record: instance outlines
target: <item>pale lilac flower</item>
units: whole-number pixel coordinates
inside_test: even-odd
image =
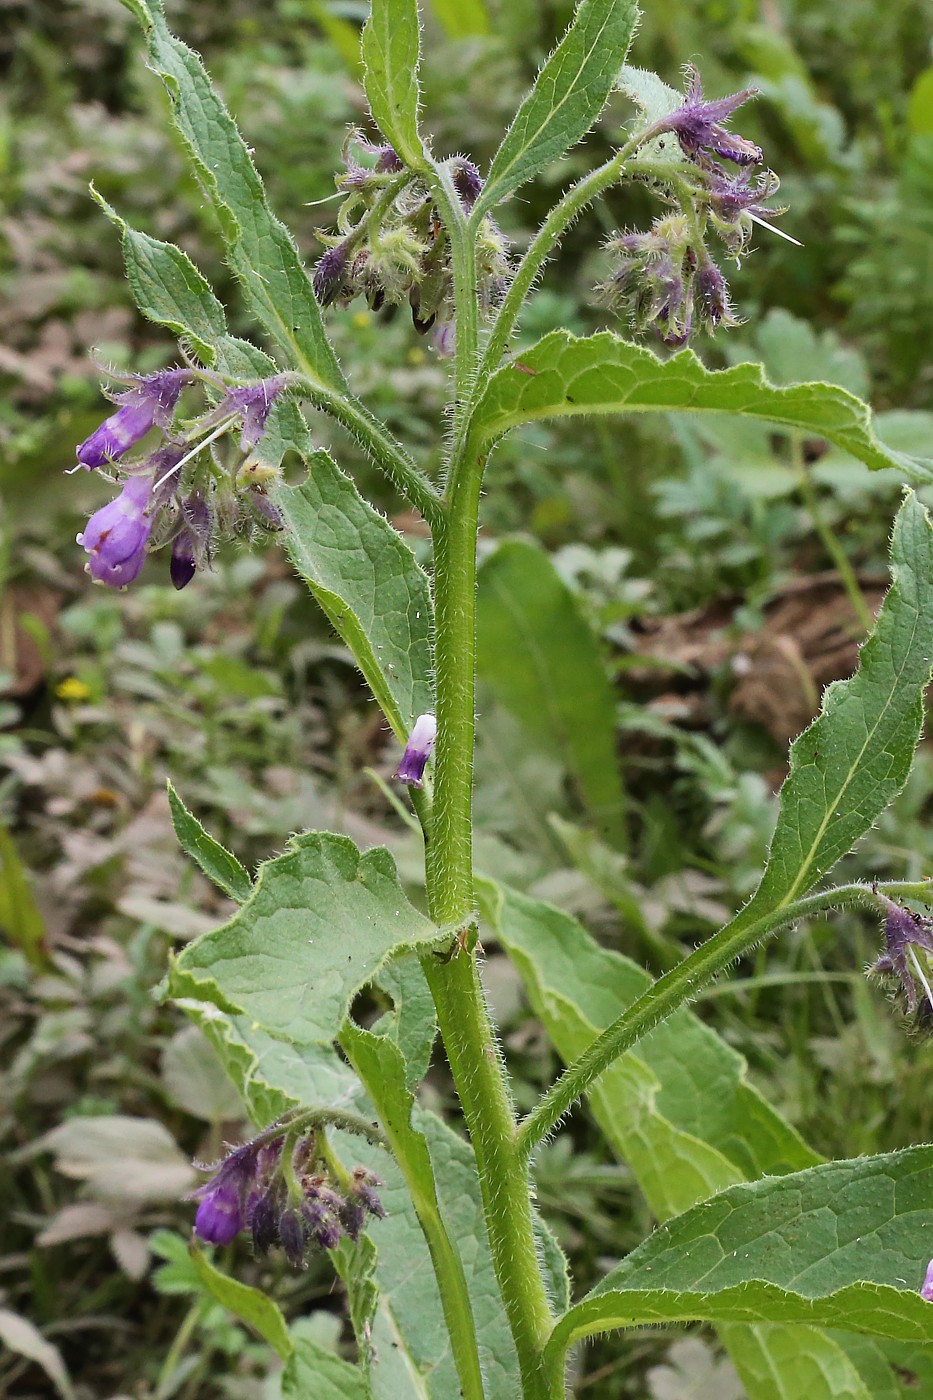
[[[430,714],[423,714],[416,719],[404,751],[402,759],[394,776],[398,780],[411,786],[421,788],[425,766],[434,746],[436,734],[436,718]]]
[[[700,76],[696,68],[688,65],[687,72],[689,81],[683,105],[663,119],[663,129],[674,131],[685,155],[702,161],[711,156],[727,160],[740,166],[754,165],[763,159],[760,148],[743,138],[730,132],[722,123],[740,106],[756,94],[757,89],[747,89],[722,99],[704,100]]]
[[[152,487],[150,478],[134,476],[127,480],[120,495],[91,516],[83,533],[77,536],[77,541],[89,553],[88,570],[95,579],[117,589],[136,580],[143,566],[152,525],[151,517],[147,513]]]
[[[915,950],[919,949],[926,954],[933,954],[933,920],[925,918],[886,899],[887,916],[885,926],[885,950],[869,970],[872,974],[897,976],[908,1013],[916,1013],[921,1024],[927,1024],[933,1014],[933,993]],[[923,998],[918,997],[917,981],[923,987]]]
[[[933,1302],[933,1260],[932,1258],[927,1267],[923,1284],[920,1290],[920,1295],[924,1300]]]
[[[257,445],[264,433],[267,418],[277,398],[287,384],[284,376],[273,376],[255,385],[239,387],[228,390],[224,407],[225,411],[234,411],[240,415],[242,427],[241,436],[241,447],[244,452],[249,452]]]
[[[193,377],[189,370],[172,369],[145,376],[134,376],[136,382],[133,387],[114,396],[114,401],[121,406],[76,449],[78,463],[88,469],[103,467],[121,456],[143,438],[155,424],[167,428],[181,390]]]

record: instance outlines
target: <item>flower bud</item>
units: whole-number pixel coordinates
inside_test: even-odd
[[[397,780],[415,787],[422,787],[424,770],[434,745],[436,734],[436,718],[430,714],[424,714],[417,718],[405,748],[402,759],[394,775]]]

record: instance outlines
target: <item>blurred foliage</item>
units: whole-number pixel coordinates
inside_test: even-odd
[[[228,907],[177,851],[164,794],[164,777],[250,867],[298,827],[345,829],[362,844],[385,840],[415,886],[419,852],[381,788],[398,759],[346,656],[277,552],[231,558],[176,596],[158,559],[127,596],[90,589],[70,540],[104,495],[100,481],[61,475],[103,410],[88,346],[101,361],[145,370],[169,361],[175,348],[131,311],[115,237],[86,192],[89,180],[135,225],[182,244],[231,303],[236,330],[248,331],[201,200],[166,132],[161,92],[145,71],[134,26],[115,0],[5,0],[0,38],[0,289],[5,321],[0,367],[0,1140],[0,1305],[35,1323],[69,1367],[79,1397],[274,1397],[268,1352],[203,1294],[184,1245],[189,1158],[210,1160],[242,1127],[204,1040],[152,996],[171,950]],[[497,698],[495,656],[481,701],[477,797],[479,866],[580,915],[603,940],[658,970],[714,927],[749,893],[765,849],[788,739],[815,710],[821,686],[854,666],[857,629],[821,537],[839,541],[867,598],[877,602],[898,484],[816,444],[756,426],[651,419],[529,427],[498,451],[487,482],[482,549],[515,532],[539,542],[615,684],[631,840],[625,854],[593,833],[573,763]],[[891,444],[929,455],[933,428],[933,91],[928,11],[921,1],[669,0],[645,13],[633,59],[675,83],[684,60],[698,60],[711,94],[751,84],[762,92],[742,124],[780,174],[798,249],[765,233],[733,284],[747,326],[703,350],[714,364],[761,357],[775,381],[826,376],[872,397]],[[876,932],[852,915],[800,927],[708,993],[697,1009],[747,1056],[761,1090],[827,1155],[885,1150],[932,1136],[928,1048],[912,1044],[862,969],[875,953]],[[366,121],[353,50],[364,0],[174,0],[173,26],[203,52],[307,258],[317,257],[346,123]],[[569,16],[571,0],[425,4],[426,123],[439,149],[487,162],[524,86]],[[582,1110],[539,1161],[539,1199],[583,1282],[593,1280],[646,1232],[650,1221],[624,1165],[611,1160]],[[444,369],[408,325],[356,306],[335,315],[337,345],[361,395],[436,466],[442,454]],[[656,1332],[585,1352],[581,1395],[685,1398],[700,1371],[718,1395],[742,1393],[709,1339]],[[601,274],[604,235],[647,218],[647,192],[623,187],[579,222],[523,315],[521,344],[558,325],[582,332],[607,323],[590,290]],[[925,749],[905,793],[849,865],[852,874],[916,878],[932,870],[933,756]],[[490,945],[486,974],[525,1108],[557,1069],[506,960]],[[290,1315],[311,1312],[320,1344],[345,1345],[342,1304],[324,1265],[298,1277],[239,1252],[237,1276],[269,1288]],[[630,112],[620,95],[587,143],[501,210],[504,227],[521,247],[565,182],[608,152]],[[314,434],[391,514],[399,509],[346,437],[316,421]],[[15,1351],[0,1361],[0,1391],[18,1398],[48,1394],[49,1375]],[[437,1065],[422,1092],[450,1108],[449,1083]],[[115,1124],[126,1147],[122,1180],[108,1170]],[[416,520],[394,515],[418,552],[426,548]]]

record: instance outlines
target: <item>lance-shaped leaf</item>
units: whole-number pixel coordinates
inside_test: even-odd
[[[933,1341],[933,1308],[918,1294],[933,1248],[933,1147],[923,1146],[885,1155],[824,1164],[796,1174],[731,1187],[659,1228],[559,1322],[547,1347],[552,1365],[559,1365],[567,1345],[597,1331],[661,1321],[804,1322],[919,1343]]]
[[[173,826],[183,850],[195,861],[210,880],[238,903],[243,903],[251,893],[252,883],[246,870],[235,856],[213,838],[187,808],[169,780],[168,797]]]
[[[533,88],[522,104],[493,161],[483,190],[474,207],[474,219],[483,215],[549,163],[557,160],[586,134],[600,114],[612,90],[631,41],[637,16],[635,0],[582,0],[567,32],[538,74]]]
[[[293,839],[285,853],[261,866],[250,899],[227,924],[198,938],[184,950],[169,970],[169,989],[172,995],[214,1002],[225,1010],[247,1015],[265,1032],[300,1045],[328,1044],[335,1039],[355,994],[373,978],[393,953],[408,947],[428,946],[439,938],[436,928],[409,903],[401,889],[392,858],[384,848],[373,849],[362,855],[347,837],[323,833],[308,833]]]
[[[502,543],[484,562],[480,571],[477,626],[479,675],[502,705],[526,726],[546,751],[560,759],[573,777],[593,824],[617,846],[625,845],[624,798],[617,760],[615,701],[596,639],[571,593],[544,552],[528,541],[513,540]]]
[[[361,46],[365,67],[364,86],[373,117],[380,130],[408,166],[417,169],[425,164],[425,156],[418,130],[420,41],[420,26],[417,0],[372,0],[371,11],[362,33]]]
[[[200,1248],[193,1242],[189,1247],[189,1254],[199,1279],[208,1293],[230,1312],[258,1332],[269,1344],[281,1359],[287,1361],[293,1349],[285,1318],[274,1300],[257,1288],[244,1284],[217,1269]]]
[[[789,775],[781,789],[780,810],[765,873],[753,900],[740,917],[765,909],[777,908],[803,894],[844,855],[890,803],[906,781],[923,724],[923,692],[930,678],[933,655],[933,532],[929,516],[912,493],[908,494],[895,522],[891,546],[892,583],[871,636],[862,649],[858,673],[848,681],[832,683],[825,692],[821,714],[791,746]]]
[[[269,208],[260,178],[246,146],[197,55],[169,32],[160,0],[122,0],[146,30],[150,65],[163,81],[171,103],[173,121],[180,134],[197,175],[216,212],[232,269],[243,287],[249,307],[282,350],[286,364],[322,384],[340,390],[345,384],[326,334],[311,282],[290,234]]]
[[[323,451],[311,456],[307,481],[298,486],[277,488],[273,496],[287,530],[286,542],[291,558],[338,634],[344,639],[398,739],[404,743],[418,714],[434,711],[430,680],[432,611],[428,579],[407,546],[385,518],[364,501],[353,484]]]
[[[497,440],[513,427],[532,420],[578,415],[657,411],[731,413],[773,423],[827,439],[873,468],[897,468],[906,480],[922,484],[933,481],[933,459],[913,457],[886,447],[875,435],[870,408],[847,390],[825,383],[794,384],[778,387],[768,383],[759,364],[741,364],[722,371],[708,371],[694,353],[686,349],[662,361],[650,350],[624,340],[609,331],[582,338],[557,330],[492,375],[476,408],[473,429],[477,446]]]

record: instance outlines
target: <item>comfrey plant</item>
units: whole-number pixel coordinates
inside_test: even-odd
[[[230,1152],[196,1194],[195,1233],[216,1246],[249,1232],[256,1250],[279,1249],[297,1266],[310,1249],[327,1250],[343,1282],[358,1349],[352,1365],[288,1324],[275,1305],[196,1256],[206,1286],[260,1331],[282,1356],[284,1396],[385,1400],[553,1400],[564,1395],[577,1343],[591,1334],[650,1323],[701,1320],[717,1326],[751,1397],[894,1394],[901,1376],[930,1367],[933,1147],[826,1164],[745,1080],[743,1060],[686,1008],[693,995],[767,937],[816,912],[859,905],[885,920],[886,945],[874,970],[901,982],[908,1010],[929,1017],[930,923],[903,903],[924,899],[927,885],[826,884],[826,877],[903,786],[919,738],[933,646],[933,533],[925,511],[909,491],[892,532],[892,584],[852,679],[827,690],[821,715],[793,746],[766,868],[756,892],[736,917],[658,979],[597,943],[566,913],[476,874],[472,848],[477,517],[485,469],[500,438],[534,419],[647,411],[738,414],[832,442],[873,467],[897,467],[907,484],[933,482],[933,463],[890,452],[874,435],[869,409],[845,390],[817,382],[775,388],[752,363],[710,373],[683,341],[736,319],[712,246],[741,257],[777,186],[758,148],[731,128],[749,93],[708,101],[692,69],[683,94],[625,63],[637,13],[631,0],[583,0],[484,173],[463,156],[437,156],[419,124],[417,0],[375,0],[361,38],[372,129],[347,138],[337,230],[311,276],[268,204],[248,151],[195,54],[169,33],[159,0],[126,0],[147,34],[149,64],[166,85],[174,123],[200,182],[264,349],[229,334],[222,305],[183,252],[129,228],[116,214],[131,288],[143,313],[181,339],[179,367],[130,380],[113,415],[78,449],[79,464],[121,484],[80,536],[94,578],[117,587],[135,580],[150,549],[170,548],[173,583],[187,587],[228,537],[273,529],[363,673],[401,752],[396,774],[424,836],[426,913],[406,898],[389,854],[329,833],[301,832],[253,877],[169,794],[183,848],[241,907],[225,926],[196,939],[171,965],[166,988],[204,1030],[239,1089],[259,1135]],[[535,1152],[583,1095],[611,1147],[625,1159],[661,1226],[592,1288],[570,1289],[562,1253],[534,1210]],[[361,296],[373,307],[403,303],[452,366],[444,475],[436,481],[355,395],[325,333],[324,307]],[[619,232],[604,296],[654,342],[555,331],[516,357],[509,347],[526,296],[581,209],[625,180],[647,181],[665,208],[649,232]],[[482,986],[479,919],[511,958],[566,1068],[527,1116],[519,1117]],[[496,219],[500,204],[584,137],[617,87],[637,111],[616,153],[565,190],[521,257],[509,248]],[[431,529],[430,579],[394,529],[311,438],[323,414],[342,424]],[[467,1131],[456,1132],[417,1100],[439,1031]],[[308,462],[304,484],[285,485],[280,462],[288,449]],[[364,988],[383,1012],[365,1028],[350,1012]]]

